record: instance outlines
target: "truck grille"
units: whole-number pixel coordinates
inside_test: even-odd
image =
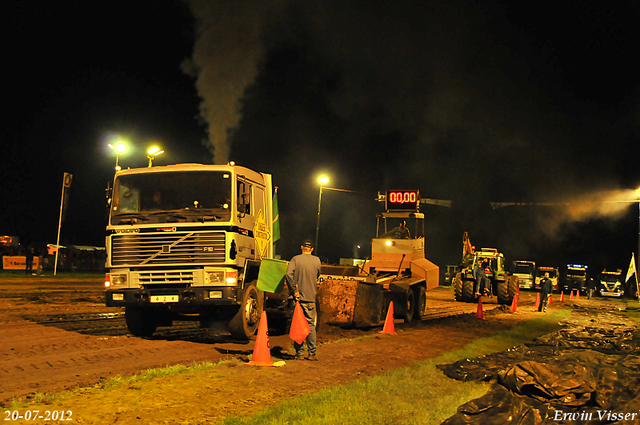
[[[177,270],[173,271],[165,271],[133,272],[131,275],[133,286],[136,287],[140,286],[145,287],[149,285],[161,285],[165,287],[169,286],[183,288],[193,286],[201,286],[199,276],[191,271],[184,271]]]
[[[204,264],[225,263],[225,232],[190,232],[178,232],[176,233],[119,234],[111,236],[111,262],[113,266],[137,266],[144,265],[189,264],[200,263]]]

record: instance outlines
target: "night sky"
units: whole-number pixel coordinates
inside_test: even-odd
[[[0,233],[19,236],[23,243],[55,242],[63,172],[74,174],[67,219],[62,228],[62,243],[103,246],[106,221],[105,187],[112,178],[115,159],[105,146],[114,133],[130,139],[134,151],[119,160],[123,167],[147,166],[144,151],[155,141],[167,151],[154,163],[162,165],[184,162],[224,163],[229,160],[272,175],[279,192],[282,238],[276,250],[286,259],[298,253],[301,239],[315,236],[319,172],[328,173],[332,186],[357,192],[324,192],[318,253],[325,259],[370,255],[368,245],[375,234],[376,192],[394,189],[419,189],[422,197],[454,201],[452,208],[428,205],[421,208],[426,216],[426,256],[440,266],[460,262],[463,232],[468,231],[474,246],[498,248],[510,260],[527,259],[558,266],[571,262],[587,263],[594,269],[627,267],[631,251],[638,250],[638,203],[607,203],[637,199],[640,171],[637,165],[640,116],[640,3],[636,1],[567,1],[543,7],[539,2],[479,1],[213,1],[2,1],[3,98]],[[490,202],[558,203],[563,205],[524,205],[492,209]]]

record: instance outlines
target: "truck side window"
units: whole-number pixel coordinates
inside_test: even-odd
[[[251,214],[251,185],[247,182],[239,180],[237,188],[238,198],[237,204],[238,206],[238,212],[246,214]]]

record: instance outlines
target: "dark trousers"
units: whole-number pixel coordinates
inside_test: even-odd
[[[300,302],[300,305],[309,325],[310,332],[306,339],[307,348],[308,354],[312,356],[316,355],[316,332],[315,325],[317,312],[316,311],[316,306],[314,302]],[[304,354],[304,345],[298,343],[294,341],[294,346],[296,353],[296,355],[301,356]]]
[[[540,292],[540,303],[538,309],[539,313],[540,312],[547,309],[548,304],[549,296],[550,295],[545,292]]]

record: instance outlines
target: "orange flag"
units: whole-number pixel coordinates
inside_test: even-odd
[[[303,343],[310,332],[310,327],[308,322],[301,307],[299,302],[296,302],[290,332],[289,334],[290,338],[299,344]]]

